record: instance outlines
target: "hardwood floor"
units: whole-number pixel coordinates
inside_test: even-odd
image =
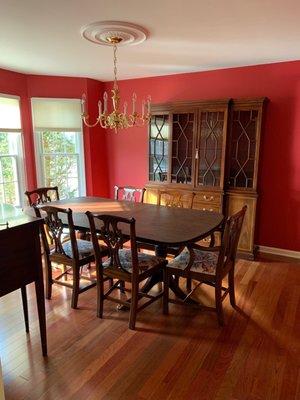
[[[14,292],[0,300],[0,352],[7,400],[63,399],[82,400],[146,399],[153,400],[172,399],[265,400],[270,399],[295,400],[300,398],[300,376],[299,372],[300,348],[300,264],[271,261],[254,262],[239,261],[236,273],[237,312],[231,308],[228,299],[224,302],[226,323],[225,327],[219,329],[215,314],[170,304],[170,316],[162,316],[161,303],[153,304],[138,315],[136,332],[128,330],[128,312],[116,311],[116,304],[106,303],[103,321],[96,318],[96,292],[94,288],[80,295],[79,302],[80,309],[74,311],[70,307],[71,291],[65,288],[54,286],[53,299],[46,302],[48,335],[48,359],[42,359],[35,300],[32,288],[29,292],[30,335],[25,334],[20,293]],[[212,298],[211,288],[205,290],[201,286],[196,294],[204,301],[210,302]]]

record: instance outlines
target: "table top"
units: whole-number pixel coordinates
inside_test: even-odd
[[[120,216],[126,218],[135,218],[136,222],[136,232],[137,240],[155,244],[178,245],[199,240],[209,235],[223,220],[223,215],[219,213],[181,208],[176,208],[124,201],[120,201],[97,197],[79,197],[79,198],[54,201],[50,204],[59,207],[72,209],[74,222],[76,228],[89,228],[89,223],[85,212],[90,211],[94,213],[108,214]],[[128,233],[124,229],[124,234]]]

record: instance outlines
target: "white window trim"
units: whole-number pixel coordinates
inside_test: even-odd
[[[83,134],[82,130],[80,132],[75,131],[76,135],[76,145],[78,146],[79,152],[78,174],[79,180],[79,196],[86,196],[86,187],[85,164],[85,158],[83,140]],[[37,130],[34,132],[34,136],[35,158],[36,166],[37,180],[38,186],[44,186],[45,179],[42,159],[43,155],[41,138],[40,136],[45,130]],[[45,131],[60,132],[66,132],[70,130],[61,130],[47,129]]]
[[[35,158],[36,172],[37,182],[38,186],[44,186],[44,177],[42,159],[41,161],[42,155],[41,140],[39,136],[42,132],[46,131],[59,132],[74,132],[79,134],[75,136],[79,151],[79,171],[78,171],[80,179],[79,180],[79,196],[86,196],[86,183],[85,164],[85,160],[83,128],[81,123],[80,131],[78,128],[72,129],[61,128],[59,127],[50,129],[46,127],[36,129],[34,125],[33,100],[43,99],[49,101],[64,101],[68,102],[72,101],[77,102],[81,99],[71,98],[63,98],[31,97],[31,108],[32,122],[34,135],[34,148]]]

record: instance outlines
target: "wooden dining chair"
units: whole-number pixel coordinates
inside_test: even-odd
[[[36,215],[44,220],[44,228],[42,231],[42,238],[45,251],[46,267],[46,298],[51,300],[52,288],[53,283],[57,283],[64,286],[72,288],[72,293],[71,308],[77,308],[79,294],[96,285],[96,280],[82,274],[82,267],[95,261],[93,246],[92,242],[76,238],[74,225],[73,221],[72,210],[55,207],[46,205],[48,206],[35,207]],[[54,278],[52,272],[52,263],[64,265],[63,272],[58,276]],[[69,231],[69,240],[63,240],[63,230],[66,225]],[[108,249],[104,246],[100,246],[101,255],[108,255]],[[81,286],[81,280],[89,281],[89,283]],[[68,276],[72,276],[72,284],[67,280]]]
[[[164,283],[164,292],[163,309],[165,314],[168,314],[168,308],[169,302],[184,303],[186,301],[172,300],[169,299],[169,282],[171,276],[175,276],[192,279],[199,282],[197,286],[187,295],[186,299],[188,299],[193,291],[202,283],[214,286],[215,290],[215,308],[211,307],[199,306],[203,309],[213,310],[217,312],[219,325],[224,325],[224,320],[222,303],[228,293],[230,296],[230,302],[233,307],[235,306],[234,273],[237,249],[238,243],[247,206],[245,206],[239,212],[227,219],[224,226],[224,230],[221,242],[221,246],[205,247],[195,244],[185,248],[177,257],[170,261],[165,270]],[[228,287],[222,287],[222,281],[228,274]]]
[[[195,194],[190,192],[187,193],[183,191],[165,191],[159,190],[157,198],[157,205],[176,208],[187,208],[192,209],[193,205],[193,201]],[[184,246],[180,247],[169,247],[167,251],[168,255],[176,256],[183,250]]]
[[[91,212],[85,212],[89,220],[91,233],[96,260],[97,282],[97,316],[103,318],[103,306],[106,299],[127,306],[130,310],[129,329],[135,329],[136,319],[137,313],[161,297],[164,294],[161,292],[156,295],[150,295],[139,291],[139,284],[143,281],[159,271],[165,268],[167,261],[163,258],[143,253],[137,251],[136,235],[135,230],[135,220],[109,215],[92,214]],[[123,300],[109,295],[115,290],[125,290],[125,292],[131,292],[131,298],[128,300]],[[109,250],[109,258],[103,262],[99,239],[105,243]],[[103,283],[106,276],[117,281],[105,292]],[[130,249],[123,248],[123,244],[128,240],[128,233],[129,231]],[[121,282],[127,282],[131,284],[131,290],[122,287]],[[139,306],[139,300],[144,297],[148,299],[146,302]],[[126,230],[127,236],[123,235],[122,228]]]
[[[24,193],[27,197],[29,205],[30,206],[42,204],[57,200],[60,200],[59,195],[58,186],[53,186],[55,187],[45,187],[37,188],[31,191],[27,191]]]
[[[117,200],[128,201],[139,202],[143,203],[144,199],[144,195],[146,190],[145,188],[138,188],[130,186],[119,186],[115,185],[114,188],[114,199]]]
[[[169,207],[183,208],[187,208],[191,209],[193,206],[193,201],[195,194],[190,192],[180,191],[164,191],[160,190],[158,191],[157,200],[157,205],[163,205]]]

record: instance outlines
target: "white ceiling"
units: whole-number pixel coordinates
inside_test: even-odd
[[[131,22],[141,25],[149,31],[150,35],[149,39],[141,45],[119,48],[119,75],[121,79],[188,72],[300,59],[300,0],[144,0],[0,0],[0,67],[26,73],[54,75],[89,77],[106,81],[112,79],[112,49],[91,43],[81,38],[79,30],[82,26],[95,21],[108,20],[117,20]]]

